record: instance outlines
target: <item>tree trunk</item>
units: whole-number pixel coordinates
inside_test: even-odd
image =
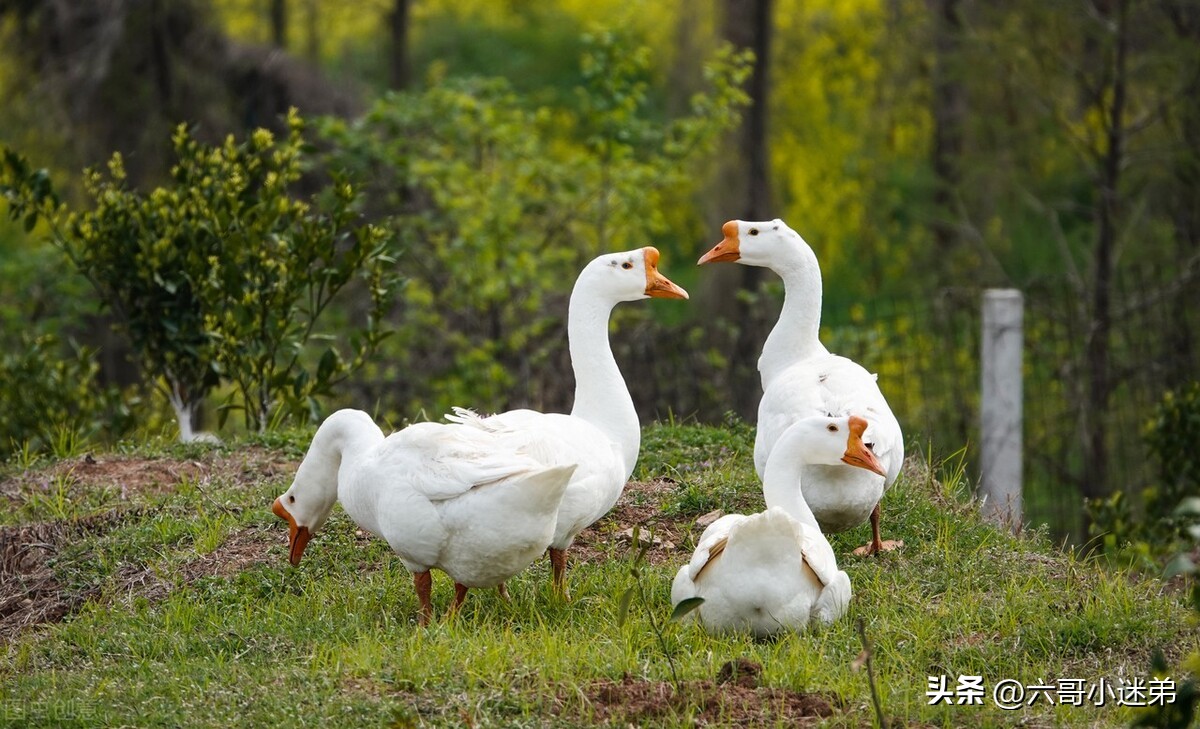
[[[726,211],[716,225],[727,219],[764,220],[772,217],[767,136],[771,20],[772,0],[723,0],[722,35],[738,49],[750,48],[755,54],[755,66],[745,86],[751,102],[740,127],[735,134],[737,155],[726,160],[721,175],[724,193],[719,196],[721,208]],[[745,419],[754,421],[761,392],[756,363],[769,328],[773,323],[761,306],[736,295],[739,289],[758,292],[764,272],[758,266],[717,266],[710,279],[712,299],[730,321],[734,334],[728,355],[729,369],[728,389],[734,410]]]
[[[1114,259],[1120,198],[1120,174],[1123,162],[1125,138],[1124,118],[1127,92],[1126,58],[1128,45],[1127,0],[1118,0],[1113,14],[1114,52],[1113,56],[1111,97],[1105,118],[1106,146],[1098,169],[1100,189],[1096,207],[1097,229],[1096,247],[1094,252],[1091,323],[1086,344],[1086,361],[1089,374],[1085,425],[1083,497],[1090,499],[1104,497],[1108,492],[1107,410],[1112,387],[1110,339],[1112,324],[1112,292]]]
[[[394,8],[389,15],[391,39],[390,66],[390,78],[391,88],[397,90],[407,90],[411,84],[411,69],[409,61],[409,36],[410,6],[411,0],[395,0]]]
[[[269,8],[271,35],[271,41],[273,45],[281,49],[287,49],[287,4],[286,0],[271,0]]]
[[[1176,261],[1190,261],[1200,253],[1200,63],[1193,61],[1189,68],[1188,81],[1178,96],[1177,131],[1176,138],[1182,149],[1175,159],[1170,190],[1165,200],[1172,221]],[[1175,354],[1166,374],[1165,386],[1172,388],[1182,385],[1196,376],[1192,365],[1196,360],[1197,343],[1185,317],[1171,317],[1167,335],[1169,350]],[[1176,4],[1168,3],[1163,6],[1178,39],[1192,45],[1200,45],[1200,6],[1183,2]],[[1174,298],[1174,309],[1186,310],[1193,305],[1195,293],[1190,286],[1181,286]]]
[[[164,9],[160,2],[156,1],[150,4],[152,33],[151,40],[151,54],[153,61],[153,71],[155,86],[159,96],[160,108],[167,109],[173,108],[171,102],[172,98],[173,78],[169,46],[171,42],[169,35],[170,31],[167,25]]]
[[[960,0],[926,0],[932,14],[934,57],[932,80],[933,129],[932,166],[936,178],[933,200],[936,211],[932,229],[936,246],[935,252],[936,260],[944,262],[957,246],[958,238],[953,220],[955,216],[955,192],[962,182],[961,161],[964,149],[964,123],[967,113],[966,93],[961,77],[961,50],[963,30]]]
[[[168,399],[175,414],[180,432],[180,442],[190,442],[196,439],[195,425],[194,421],[197,411],[197,403],[191,398],[187,387],[174,380],[168,372],[166,378],[168,389]]]
[[[320,3],[316,0],[307,0],[305,8],[305,19],[307,28],[305,53],[307,60],[315,66],[319,64],[320,58]]]
[[[701,6],[697,3],[686,3],[680,3],[674,30],[673,46],[674,54],[667,74],[666,105],[669,116],[673,118],[687,113],[690,107],[690,100],[699,88],[702,62],[712,39],[703,37],[701,31],[700,12]]]

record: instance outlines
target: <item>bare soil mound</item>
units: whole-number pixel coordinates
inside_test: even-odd
[[[739,661],[736,666],[731,662],[723,666],[716,680],[684,681],[678,689],[669,682],[638,680],[627,675],[619,681],[605,680],[596,681],[583,688],[584,710],[591,720],[604,723],[635,725],[668,717],[687,718],[698,726],[712,725],[754,727],[759,726],[807,726],[833,714],[835,698],[782,688],[758,686],[758,677],[761,667],[751,661]],[[560,697],[556,709],[562,713],[568,703]]]
[[[130,513],[113,511],[77,520],[44,522],[20,526],[0,527],[0,641],[10,640],[24,629],[32,625],[61,620],[95,593],[95,589],[71,589],[56,576],[53,566],[62,549],[72,540],[84,535],[105,532],[119,525]]]

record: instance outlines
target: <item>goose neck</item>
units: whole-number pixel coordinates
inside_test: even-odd
[[[331,415],[322,423],[314,437],[311,445],[296,474],[295,484],[316,493],[320,502],[329,510],[339,498],[345,500],[343,480],[338,477],[344,465],[353,463],[360,459],[365,452],[383,440],[383,433],[367,414],[357,410],[340,410]]]
[[[587,290],[577,285],[571,296],[568,318],[569,351],[576,383],[574,404],[571,414],[590,423],[605,433],[621,452],[628,477],[632,472],[640,445],[640,426],[630,394],[612,352],[608,334],[609,319],[615,303],[589,294]]]
[[[819,340],[819,333],[823,290],[821,272],[815,255],[807,245],[792,249],[790,255],[772,265],[772,269],[782,278],[784,286],[784,303],[778,320],[765,342],[759,362],[759,369],[764,386],[778,373],[795,362],[828,352]]]
[[[775,447],[765,469],[763,481],[764,498],[767,508],[779,507],[801,523],[819,529],[819,526],[811,509],[802,494],[801,481],[805,458],[794,448],[780,449],[779,445],[787,445],[781,443]]]

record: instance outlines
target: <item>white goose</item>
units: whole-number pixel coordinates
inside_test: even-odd
[[[845,613],[852,592],[848,576],[838,568],[834,552],[805,501],[801,488],[803,469],[808,465],[848,465],[881,474],[883,467],[861,440],[868,423],[858,416],[836,418],[818,417],[804,418],[788,428],[778,440],[767,465],[763,485],[767,511],[748,516],[737,514],[723,516],[704,531],[689,563],[680,568],[672,584],[671,603],[699,596],[705,601],[689,615],[713,632],[747,631],[763,638],[784,630],[803,631],[813,620],[829,624]]]
[[[575,402],[570,414],[545,413],[524,409],[483,417],[459,408],[451,420],[488,431],[498,429],[524,432],[541,447],[530,453],[547,465],[574,463],[578,465],[559,508],[557,524],[549,549],[554,588],[566,598],[565,574],[567,550],[579,533],[613,508],[634,468],[640,448],[640,424],[628,389],[612,353],[608,335],[609,316],[616,303],[654,297],[688,299],[688,293],[658,272],[659,251],[651,246],[631,251],[602,255],[591,261],[580,273],[570,296],[568,316],[568,343],[575,380]]]
[[[733,220],[723,225],[724,239],[698,260],[699,264],[729,261],[770,268],[784,280],[785,301],[778,321],[765,342],[758,364],[764,393],[759,406],[754,459],[757,472],[762,476],[769,456],[782,433],[797,419],[810,416],[858,414],[869,422],[864,440],[885,468],[885,477],[846,466],[809,465],[804,471],[805,497],[822,529],[830,533],[849,529],[869,518],[872,526],[872,542],[856,550],[856,554],[871,554],[903,545],[900,541],[881,541],[879,527],[882,492],[895,481],[903,462],[903,438],[900,426],[876,383],[876,377],[852,360],[830,353],[819,340],[823,280],[816,257],[806,242],[780,219],[760,222]]]
[[[344,409],[334,413],[321,424],[288,490],[274,501],[272,512],[289,523],[289,561],[297,566],[312,535],[322,527],[337,500],[360,527],[386,540],[412,574],[420,606],[419,621],[424,626],[432,617],[430,568],[442,569],[456,582],[452,613],[462,604],[468,588],[498,586],[533,562],[546,549],[554,534],[558,510],[575,465],[546,466],[527,453],[534,445],[525,433],[481,430],[461,425],[417,423],[387,437],[363,411]]]

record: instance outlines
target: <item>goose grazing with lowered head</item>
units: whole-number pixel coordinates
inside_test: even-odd
[[[344,408],[330,415],[319,428],[289,488],[273,503],[273,512],[289,524],[289,560],[297,566],[311,537],[322,527],[337,501],[361,528],[386,540],[413,575],[422,626],[432,620],[431,569],[438,568],[454,579],[456,591],[451,613],[461,606],[468,588],[499,586],[537,559],[553,539],[559,506],[575,468],[571,463],[547,466],[528,453],[540,447],[525,433],[500,430],[484,431],[459,424],[417,423],[386,437],[366,412]]]
[[[762,477],[771,452],[783,432],[798,419],[816,415],[859,415],[869,423],[862,438],[884,467],[885,476],[844,465],[811,465],[804,469],[804,496],[824,532],[839,532],[871,520],[872,540],[855,552],[868,555],[903,545],[899,542],[880,539],[880,501],[885,490],[897,478],[903,461],[903,438],[900,426],[877,384],[876,376],[848,358],[831,354],[819,340],[823,280],[815,254],[805,241],[780,219],[759,222],[734,220],[723,224],[724,239],[699,259],[698,264],[729,262],[769,268],[782,278],[786,297],[779,319],[766,340],[758,364],[763,391],[759,406],[754,458],[757,473]]]
[[[862,434],[868,425],[862,418],[854,417],[809,417],[792,424],[779,438],[764,471],[763,488],[767,511],[752,515],[729,514],[717,520],[704,531],[689,563],[680,568],[671,587],[672,604],[700,596],[705,601],[688,615],[713,632],[748,631],[761,638],[786,630],[803,631],[814,622],[831,623],[845,613],[851,594],[849,578],[838,566],[832,549],[803,497],[803,470],[810,465],[845,465],[882,475],[884,471],[873,453],[863,445]]]
[[[577,464],[561,504],[555,532],[549,548],[554,588],[566,599],[565,573],[568,548],[581,531],[605,515],[614,506],[635,466],[640,447],[640,425],[633,401],[611,350],[608,334],[610,314],[617,303],[653,297],[687,299],[689,294],[657,271],[660,254],[653,246],[629,251],[602,255],[589,262],[579,274],[570,297],[568,313],[568,344],[575,381],[575,401],[570,414],[546,413],[523,409],[483,417],[459,408],[451,420],[484,430],[509,430],[525,432],[539,447],[531,453],[545,465]]]

